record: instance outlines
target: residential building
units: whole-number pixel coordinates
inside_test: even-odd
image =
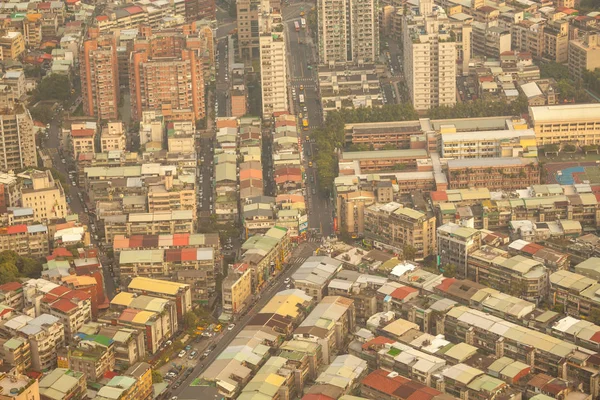
[[[448,187],[451,189],[476,187],[485,187],[491,190],[503,190],[508,191],[521,189],[525,187],[529,187],[540,183],[540,170],[538,162],[536,158],[515,158],[503,157],[501,158],[489,158],[449,160],[447,170]]]
[[[118,107],[120,95],[116,37],[113,34],[106,35],[84,41],[79,58],[80,62],[80,71],[82,86],[82,93],[84,114],[95,117],[99,120],[109,120],[118,118]]]
[[[184,234],[189,233],[194,231],[196,222],[193,210],[181,210],[179,211],[171,211],[148,213],[143,212],[127,214],[119,214],[112,216],[108,216],[104,218],[105,239],[107,243],[112,243],[114,236],[119,235],[132,236],[130,235]]]
[[[0,353],[3,363],[15,368],[18,373],[24,373],[31,368],[31,356],[30,343],[25,338],[19,337],[14,337],[10,338],[0,338]]]
[[[525,157],[532,153],[532,157],[538,154],[529,149],[534,148],[536,144],[535,139],[535,132],[531,129],[517,129],[495,130],[486,131],[478,130],[470,132],[456,132],[456,129],[446,128],[440,133],[441,143],[441,149],[440,156],[447,158],[462,159],[485,158],[512,157],[520,156]]]
[[[597,281],[579,274],[564,270],[551,273],[549,277],[550,286],[549,291],[551,303],[556,306],[562,305],[564,312],[572,316],[589,318],[594,314],[600,312],[600,302],[596,296],[595,292],[600,289],[600,285]]]
[[[499,58],[502,53],[511,50],[511,36],[510,29],[487,23],[479,22],[472,23],[473,31],[473,52],[477,54],[489,57]]]
[[[106,125],[102,126],[102,130],[100,134],[100,152],[121,151],[126,151],[126,135],[124,129],[123,123],[119,121],[116,122],[108,122]]]
[[[326,296],[320,301],[306,318],[300,324],[293,334],[294,339],[317,343],[321,345],[322,359],[324,363],[331,363],[334,359],[337,353],[343,349],[349,334],[354,331],[355,318],[353,301],[349,299],[339,296]]]
[[[381,172],[388,172],[402,170],[416,170],[418,166],[419,161],[429,159],[426,149],[407,149],[405,150],[391,150],[369,151],[347,151],[343,152],[339,155],[340,175],[345,174],[346,169],[351,169],[354,174],[367,174]],[[348,168],[344,165],[349,164],[352,166]]]
[[[361,382],[360,393],[367,398],[387,400],[408,400],[409,396],[426,397],[432,400],[449,400],[454,397],[443,393],[426,385],[401,376],[397,373],[388,371],[383,369],[377,369],[364,378]],[[410,394],[403,395],[405,392]]]
[[[365,239],[375,242],[379,242],[385,246],[392,246],[396,253],[401,253],[407,246],[414,249],[416,259],[422,259],[436,253],[436,216],[426,214],[420,211],[404,207],[397,203],[391,202],[386,204],[376,204],[364,209],[364,233]]]
[[[115,343],[114,351],[115,353],[115,369],[122,370],[144,359],[146,352],[146,344],[144,338],[144,332],[140,330],[114,326],[98,326],[98,328],[92,332],[111,338]]]
[[[15,337],[21,337],[29,342],[31,357],[31,365],[33,369],[40,371],[47,371],[56,367],[57,363],[57,350],[65,346],[65,340],[64,327],[57,317],[52,316],[48,314],[42,314],[35,318],[24,315],[19,315],[0,324],[0,331]]]
[[[211,21],[216,19],[216,4],[214,0],[185,0],[185,15],[187,20],[192,21],[199,21],[205,19]]]
[[[288,111],[288,94],[287,77],[288,73],[287,64],[287,51],[286,42],[283,33],[283,21],[281,15],[277,14],[271,14],[265,11],[261,11],[260,20],[262,25],[259,39],[260,59],[261,92],[262,98],[262,115],[264,119],[269,118],[275,113],[284,112]]]
[[[39,381],[40,395],[42,400],[70,399],[83,398],[86,394],[87,389],[86,374],[82,372],[76,371],[66,368],[56,368]]]
[[[543,51],[544,57],[548,58],[553,61],[562,64],[567,63],[569,55],[569,21],[565,19],[553,21],[548,21],[543,32],[544,40],[544,47]]]
[[[131,399],[150,400],[154,395],[152,376],[152,366],[145,362],[137,362],[125,371],[124,375],[131,378],[135,379],[134,389],[131,394]]]
[[[456,101],[456,82],[458,53],[457,48],[457,35],[453,30],[449,30],[443,25],[448,23],[447,16],[441,7],[435,6],[431,0],[420,1],[418,12],[414,12],[404,15],[402,36],[404,60],[403,61],[405,77],[411,102],[417,111],[423,111],[438,106],[453,106]]]
[[[585,145],[600,144],[600,105],[593,103],[589,104],[576,104],[547,106],[529,107],[529,115],[531,120],[531,124],[535,132],[538,146],[549,144],[575,143],[581,146]]]
[[[19,282],[9,282],[0,286],[0,304],[13,309],[17,310],[21,310],[24,306],[24,302],[23,285]]]
[[[228,275],[223,279],[221,292],[222,294],[222,314],[224,314],[223,320],[227,316],[234,316],[246,309],[252,296],[252,271],[246,264],[238,264],[231,268],[230,269]]]
[[[136,40],[130,62],[130,88],[132,103],[133,117],[137,120],[141,119],[143,111],[161,111],[166,108],[175,110],[184,109],[189,109],[193,111],[195,121],[205,117],[204,91],[204,76],[203,65],[195,50],[183,34],[165,34],[157,33],[143,40]]]
[[[163,320],[158,312],[130,309],[128,308],[122,311],[111,311],[106,313],[99,317],[98,322],[116,327],[135,330],[142,333],[147,353],[152,355],[157,353],[162,345],[169,339],[164,334],[163,329]]]
[[[183,322],[183,316],[192,309],[191,290],[190,285],[141,277],[134,277],[128,285],[128,290],[133,293],[144,294],[169,300],[173,300],[175,302],[177,309],[177,318],[180,324]]]
[[[27,173],[29,180],[21,189],[22,206],[33,209],[36,220],[44,222],[64,218],[68,212],[65,193],[61,183],[53,178],[50,170],[44,171],[32,171]]]
[[[337,195],[336,200],[336,209],[338,229],[342,232],[346,232],[355,238],[363,235],[365,230],[365,223],[364,210],[375,203],[376,199],[373,192],[365,191],[355,191],[357,192],[342,193]]]
[[[376,64],[366,64],[336,63],[331,62],[330,64],[320,65],[318,68],[318,88],[324,113],[326,112],[347,107],[374,107],[383,105],[378,67]]]
[[[302,290],[318,302],[322,300],[327,294],[327,288],[330,282],[334,277],[336,273],[342,269],[342,262],[327,256],[312,256],[307,259],[296,271],[291,277],[295,288]]]
[[[259,29],[259,15],[260,1],[256,0],[242,0],[236,2],[237,25],[238,43],[238,53],[242,60],[250,60],[259,56],[260,52]]]
[[[456,275],[460,278],[466,278],[468,271],[468,256],[482,246],[481,231],[471,228],[463,227],[453,223],[447,223],[437,228],[437,252],[440,266],[454,265],[456,268]]]
[[[8,31],[10,32],[4,32],[0,38],[0,59],[8,61],[12,60],[14,61],[18,61],[20,57],[25,51],[25,41],[23,36],[21,32]]]
[[[343,296],[352,300],[354,304],[355,312],[356,323],[364,326],[371,316],[377,312],[377,300],[376,295],[379,288],[387,283],[388,279],[384,277],[359,273],[353,270],[340,270],[329,283],[327,289],[328,296]],[[340,256],[342,260],[352,257],[345,253]]]
[[[33,121],[29,112],[22,104],[14,102],[10,86],[0,85],[0,103],[1,107],[0,116],[0,138],[2,141],[0,148],[0,166],[4,172],[15,170],[21,170],[27,167],[33,167],[37,166],[37,160],[35,139],[35,135],[33,125]]]
[[[489,246],[484,246],[468,254],[467,278],[484,285],[519,297],[537,303],[546,298],[548,291],[548,272],[544,264],[538,261],[518,255],[510,257],[508,252]]]
[[[376,61],[379,53],[379,23],[377,2],[371,0],[363,2],[356,2],[344,0],[320,0],[317,4],[319,48],[319,63],[324,65],[339,62],[352,62],[358,64],[367,63]]]
[[[9,373],[4,373],[0,373],[0,400],[40,400],[40,389],[38,380],[21,374],[16,375]]]
[[[572,77],[577,80],[583,79],[584,73],[587,71],[593,71],[597,68],[600,68],[600,34],[588,34],[581,39],[569,40],[568,47],[568,61],[569,71]]]
[[[96,382],[103,378],[106,372],[113,371],[115,364],[114,341],[107,337],[100,335],[86,336],[88,335],[78,335],[79,340],[75,346],[69,346],[66,350],[66,356],[68,361],[68,365],[71,370],[78,371],[86,374],[86,380]]]
[[[367,362],[351,354],[338,355],[327,368],[319,375],[315,381],[315,385],[308,389],[306,393],[310,394],[327,393],[337,399],[343,398],[344,395],[348,395],[355,392],[361,381],[368,373]],[[340,380],[336,378],[343,376]]]
[[[28,256],[45,257],[49,252],[49,243],[48,230],[45,225],[38,224],[36,225],[14,225],[0,228],[0,251],[10,250],[14,251],[23,256],[30,255]]]
[[[91,298],[90,294],[81,290],[71,290],[64,286],[59,286],[49,291],[41,300],[41,311],[58,318],[64,327],[67,340],[69,342],[73,341],[75,335],[83,325],[92,319]]]
[[[156,297],[125,292],[119,292],[111,301],[109,310],[121,312],[128,309],[153,312],[158,313],[158,321],[164,337],[169,337],[175,334],[179,329],[176,306],[174,301],[164,299]]]
[[[80,154],[91,153],[95,153],[96,130],[96,124],[89,124],[90,127],[77,123],[72,125],[69,134],[69,139],[72,157],[73,159],[77,159]]]

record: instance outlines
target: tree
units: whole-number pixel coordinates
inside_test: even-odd
[[[22,275],[33,278],[38,278],[41,274],[42,268],[42,264],[39,260],[26,256],[22,256],[17,264]]]
[[[8,262],[2,262],[0,265],[0,284],[5,284],[5,283],[17,281],[20,276],[18,269],[15,264]]]
[[[457,270],[457,266],[455,264],[449,263],[451,264],[446,264],[443,268],[443,276],[447,278],[454,278],[456,275]]]
[[[153,384],[160,383],[164,382],[163,381],[163,377],[160,372],[156,370],[152,370],[152,380]]]
[[[33,120],[41,122],[44,124],[47,124],[51,122],[54,116],[54,112],[51,106],[47,104],[42,104],[30,109],[30,113]]]
[[[550,78],[554,79],[558,81],[563,79],[568,80],[570,77],[568,67],[562,64],[554,62],[550,62],[546,63],[542,63],[540,66],[540,72],[541,78]]]
[[[590,311],[588,318],[589,321],[594,323],[596,324],[600,324],[600,309],[596,308],[592,308]]]
[[[198,318],[194,312],[190,311],[188,311],[184,316],[184,325],[186,329],[191,329],[196,327],[198,323]]]
[[[57,74],[52,74],[43,78],[38,87],[36,93],[38,100],[51,100],[66,101],[70,99],[71,95],[71,82],[68,76]]]
[[[406,244],[405,244],[403,248],[402,255],[403,253],[404,260],[411,261],[415,259],[416,254],[416,250],[412,245]]]

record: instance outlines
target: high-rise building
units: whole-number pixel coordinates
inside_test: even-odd
[[[118,118],[119,90],[119,77],[118,70],[117,49],[115,37],[111,35],[107,35],[85,41],[82,47],[80,59],[81,82],[84,114],[97,117],[99,121]]]
[[[259,0],[239,0],[236,2],[237,20],[237,24],[238,46],[239,54],[244,61],[259,56]]]
[[[283,34],[283,29],[282,18],[280,14],[271,14],[265,11],[261,16],[260,54],[261,68],[261,82],[262,108],[263,118],[269,118],[275,112],[283,112],[288,110],[287,70],[286,44]]]
[[[216,20],[216,5],[215,0],[185,0],[185,16],[188,21],[198,21],[203,19],[212,20]]]
[[[130,62],[130,87],[133,118],[140,120],[143,111],[160,111],[165,107],[169,107],[174,110],[181,109],[187,109],[192,110],[196,121],[205,117],[203,65],[195,49],[188,46],[187,39],[183,33],[153,34],[146,39],[136,40]]]
[[[19,103],[14,101],[14,95],[10,87],[6,85],[0,85],[0,169],[6,171],[28,167],[37,165],[35,138],[33,127],[33,122],[29,112],[24,106]]]
[[[568,46],[568,61],[569,71],[573,79],[582,79],[585,72],[588,71],[593,71],[597,68],[600,68],[600,34],[589,34],[582,39],[569,41]]]
[[[403,21],[404,71],[410,97],[415,109],[420,111],[443,105],[451,106],[456,103],[457,45],[462,32],[457,33],[441,7],[434,6],[432,0],[425,0],[420,2],[418,9],[409,10]]]
[[[326,64],[333,62],[346,62],[350,61],[355,63],[374,62],[379,55],[379,23],[378,4],[377,0],[354,1],[350,0],[319,0],[317,5],[318,9],[319,63]]]

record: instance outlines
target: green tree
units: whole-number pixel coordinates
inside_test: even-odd
[[[43,78],[38,87],[36,93],[36,98],[40,100],[51,100],[66,101],[70,99],[71,95],[71,82],[68,76],[57,74],[52,74]]]
[[[540,64],[540,72],[541,78],[551,78],[557,80],[557,81],[565,79],[568,80],[570,77],[569,71],[567,66],[559,63],[553,62],[544,63]]]
[[[17,265],[22,275],[33,278],[36,278],[40,276],[43,267],[40,261],[30,257],[26,256],[22,256],[19,260]]]
[[[410,261],[414,261],[414,260],[416,256],[416,249],[411,245],[407,244],[405,245],[404,245],[402,253],[403,255],[404,260]]]
[[[457,271],[457,267],[455,264],[449,263],[451,264],[446,264],[443,268],[443,276],[449,278],[454,278],[456,275]]]
[[[164,379],[163,378],[162,374],[158,371],[156,370],[152,370],[152,380],[153,384],[160,383],[162,383]]]
[[[196,314],[192,311],[188,311],[184,316],[184,327],[187,329],[193,329],[197,326],[198,322],[198,318]]]
[[[600,309],[596,308],[592,308],[589,314],[588,319],[589,321],[594,323],[595,324],[600,324]]]
[[[2,262],[0,265],[0,284],[5,284],[5,283],[17,281],[20,276],[17,266],[15,264],[8,262]]]

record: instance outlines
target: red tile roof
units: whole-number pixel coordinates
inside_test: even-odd
[[[91,298],[91,295],[87,292],[82,290],[76,289],[68,292],[63,295],[62,298],[70,300],[79,301],[86,300]]]
[[[5,292],[14,291],[22,288],[22,284],[18,282],[9,282],[2,285],[0,285],[0,291]]]
[[[596,332],[590,339],[592,341],[598,343],[600,343],[600,332]]]
[[[409,382],[409,379],[402,377],[398,375],[394,377],[389,377],[389,372],[379,369],[374,371],[363,379],[361,383],[366,386],[370,387],[378,391],[386,394],[391,395],[399,388],[406,383]]]
[[[538,244],[534,243],[530,243],[526,245],[521,249],[521,250],[529,254],[533,255],[539,251],[540,250],[544,248],[544,247]]]
[[[64,286],[57,286],[57,287],[53,289],[48,293],[59,297],[60,297],[70,291],[71,290]]]
[[[71,132],[71,136],[76,137],[90,137],[94,136],[95,132],[95,130],[93,129],[80,129],[76,130],[72,130]]]
[[[447,201],[448,199],[448,197],[446,191],[434,191],[429,193],[432,201]]]
[[[321,394],[307,394],[302,397],[302,400],[335,400],[334,398]]]
[[[456,280],[455,278],[445,278],[440,284],[435,287],[436,288],[442,291],[448,291],[448,290]]]
[[[99,15],[101,16],[97,16],[96,19],[98,21],[108,21],[109,19],[109,17],[105,15]]]
[[[418,290],[414,288],[406,286],[395,289],[391,294],[391,297],[397,299],[402,300],[412,293],[418,292]]]
[[[126,7],[125,10],[131,14],[136,14],[143,13],[144,11],[141,7],[137,6],[129,6],[131,7]]]
[[[76,305],[67,299],[62,298],[50,304],[50,308],[56,309],[64,313],[66,313],[78,307]]]
[[[13,225],[15,226],[10,226],[6,228],[6,233],[9,234],[26,233],[27,231],[27,226],[25,225]]]
[[[189,243],[189,234],[185,233],[187,234],[174,234],[173,237],[173,246],[187,246]]]
[[[381,346],[386,344],[390,344],[394,343],[394,341],[386,337],[382,336],[378,336],[366,342],[362,345],[363,350],[367,350],[371,348],[373,346]]]
[[[54,249],[52,255],[55,257],[73,257],[73,255],[69,250],[65,248],[60,247]]]

